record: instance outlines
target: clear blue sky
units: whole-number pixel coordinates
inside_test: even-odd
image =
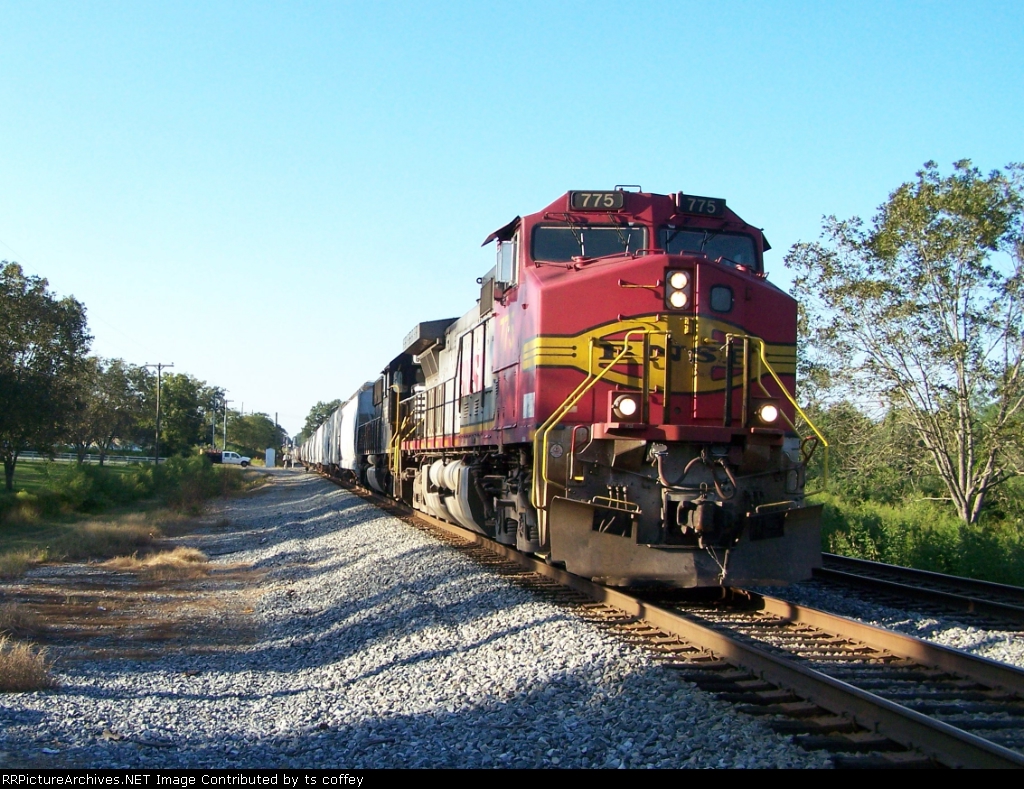
[[[494,252],[478,248],[485,235],[518,214],[535,211],[569,189],[637,184],[652,192],[686,191],[723,197],[749,222],[763,226],[774,248],[767,261],[773,281],[787,283],[781,260],[793,242],[817,238],[823,214],[870,216],[891,191],[931,158],[947,173],[953,161],[968,157],[986,171],[1024,158],[1024,3],[1018,2],[726,2],[306,3],[208,2],[0,2],[0,259],[14,260],[87,306],[96,353],[137,363],[162,361],[228,390],[234,406],[267,412],[294,435],[315,401],[346,397],[400,351],[401,338],[418,321],[460,315],[473,304]]]

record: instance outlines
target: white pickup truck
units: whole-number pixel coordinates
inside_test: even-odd
[[[217,463],[239,465],[243,467],[249,466],[251,462],[251,458],[239,455],[238,453],[231,451],[224,451],[222,452],[208,452],[204,455],[213,463]]]

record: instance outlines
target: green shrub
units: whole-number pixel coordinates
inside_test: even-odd
[[[92,513],[101,511],[111,506],[130,503],[138,498],[135,490],[125,484],[125,475],[105,467],[82,464],[56,464],[46,463],[44,467],[44,474],[47,478],[49,490],[57,496],[67,511]]]
[[[949,507],[937,502],[918,500],[887,504],[871,501],[849,501],[832,494],[820,494],[813,499],[824,505],[822,525],[823,550],[848,556],[1024,586],[1024,542],[1015,528],[1001,526],[1001,522],[989,518],[974,526],[963,525]]]
[[[32,492],[22,491],[12,494],[0,493],[0,522],[32,523],[41,519],[76,513],[98,513],[110,508],[149,499],[160,499],[173,509],[197,515],[207,499],[250,489],[264,480],[263,475],[233,467],[215,467],[202,456],[170,458],[159,466],[141,465],[128,470],[88,465],[48,463],[40,464],[39,476],[43,482]]]

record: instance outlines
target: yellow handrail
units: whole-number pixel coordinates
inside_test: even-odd
[[[801,408],[767,360],[765,351],[766,345],[764,340],[756,336],[730,333],[725,336],[727,345],[733,338],[754,340],[758,345],[758,353],[759,361],[773,378],[786,398],[811,429],[823,447],[823,486],[828,484],[828,471],[829,445],[824,436]],[[756,379],[758,385],[766,396],[772,396],[761,381],[761,375],[759,370]],[[783,411],[779,411],[787,423],[796,433],[796,427]]]
[[[658,333],[644,328],[628,330],[623,339],[623,348],[608,365],[604,367],[595,375],[593,370],[595,337],[590,339],[589,348],[588,376],[566,399],[538,429],[534,437],[534,463],[533,484],[531,492],[531,502],[536,509],[543,510],[547,508],[546,496],[548,479],[547,477],[548,439],[551,429],[569,412],[590,389],[606,376],[609,371],[631,352],[629,344],[631,335],[646,335]],[[543,484],[545,500],[541,501],[540,491]],[[644,360],[644,375],[646,375],[646,360]]]
[[[399,425],[397,417],[401,417],[401,408],[402,402],[399,398],[400,388],[396,385],[391,385],[396,397],[396,404],[395,409],[396,413],[395,428],[391,441],[392,467],[393,478],[396,484],[400,482],[399,478],[401,473],[401,441],[416,428],[415,411],[406,414],[403,421]],[[399,484],[397,494],[401,499],[401,488]],[[406,402],[413,399],[409,397]]]

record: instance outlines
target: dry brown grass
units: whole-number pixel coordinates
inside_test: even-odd
[[[39,649],[30,644],[17,642],[6,636],[0,636],[0,692],[27,692],[47,689],[55,687],[57,683],[51,672],[52,665],[46,655],[45,650]]]
[[[0,635],[24,636],[38,634],[43,628],[35,613],[14,603],[7,603],[0,606]]]
[[[198,549],[186,547],[178,547],[170,551],[154,553],[140,558],[137,554],[117,557],[106,562],[104,566],[114,569],[141,574],[153,579],[164,580],[192,579],[209,575],[208,557]]]
[[[141,548],[150,545],[159,535],[159,531],[146,521],[136,522],[134,518],[124,518],[109,522],[86,522],[62,539],[55,549],[64,559],[73,560],[116,555],[128,550]]]
[[[39,550],[21,550],[0,554],[0,580],[13,579],[21,576],[30,567],[46,559],[46,552]]]

